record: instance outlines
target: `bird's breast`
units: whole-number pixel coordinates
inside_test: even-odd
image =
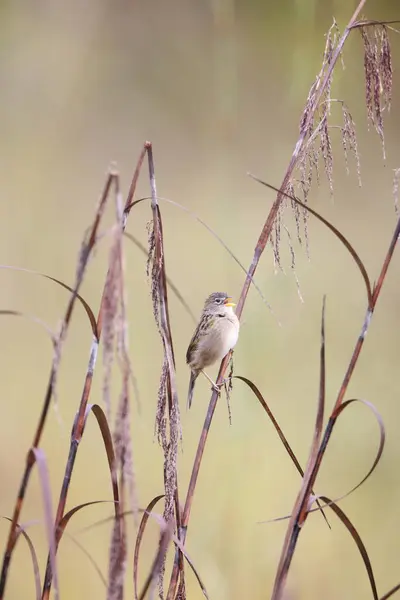
[[[204,366],[208,366],[222,359],[237,343],[239,331],[239,322],[237,318],[232,318],[222,317],[215,325],[210,333],[203,341],[202,347],[200,350],[204,362]]]
[[[223,323],[223,332],[221,336],[221,358],[223,358],[230,350],[234,348],[238,340],[239,330],[239,321],[236,322],[230,319],[226,319],[226,322]]]

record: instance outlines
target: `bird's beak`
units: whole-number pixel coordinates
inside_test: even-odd
[[[229,297],[224,301],[224,305],[228,307],[234,307],[237,305],[233,302],[231,297]]]

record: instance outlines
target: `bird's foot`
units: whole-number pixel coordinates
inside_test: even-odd
[[[230,383],[231,379],[229,376],[228,378],[224,378],[219,384],[212,382],[212,391],[216,391],[220,396],[222,389],[225,389],[225,392],[228,393],[228,387]]]
[[[217,392],[218,396],[219,395],[221,394],[221,390],[225,383],[224,380],[222,383],[218,384],[217,384],[213,382],[212,381],[212,385],[211,390]]]
[[[219,383],[215,383],[208,375],[203,369],[202,372],[211,384],[211,390],[217,392],[218,395],[222,394],[221,393],[222,388],[224,388],[227,392],[229,381],[230,383],[231,377],[226,378],[222,380],[223,381]]]

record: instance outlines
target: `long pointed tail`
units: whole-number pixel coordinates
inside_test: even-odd
[[[187,403],[187,409],[190,409],[192,402],[194,389],[196,378],[197,380],[198,373],[193,373],[195,372],[191,371],[188,394]]]

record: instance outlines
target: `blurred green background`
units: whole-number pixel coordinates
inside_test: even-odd
[[[1,173],[0,263],[41,270],[72,284],[82,235],[89,224],[110,163],[116,161],[125,193],[144,140],[153,141],[159,194],[186,205],[212,226],[246,266],[250,264],[254,245],[275,196],[246,176],[248,170],[279,186],[298,136],[298,124],[309,89],[320,67],[326,32],[335,17],[342,30],[357,4],[347,0],[258,2],[126,1],[42,2],[4,2],[0,3]],[[295,244],[298,277],[304,304],[299,299],[286,244],[281,248],[287,275],[274,272],[271,248],[264,253],[255,278],[275,311],[272,315],[252,288],[245,307],[240,342],[235,353],[235,372],[249,377],[260,387],[302,464],[306,462],[313,429],[318,389],[320,316],[323,293],[327,293],[327,403],[332,406],[364,317],[365,297],[362,279],[345,250],[320,223],[309,221],[311,263]],[[256,522],[290,513],[301,481],[257,401],[240,382],[234,384],[231,427],[224,399],[218,405],[201,468],[186,545],[213,599],[269,598],[287,523],[260,524]],[[400,542],[399,341],[399,255],[395,255],[348,395],[373,401],[386,421],[387,441],[384,456],[375,474],[361,489],[341,503],[363,538],[373,564],[380,595],[398,582]],[[356,32],[345,46],[345,70],[337,69],[332,96],[346,99],[357,126],[363,186],[359,189],[354,164],[348,177],[345,172],[339,135],[333,131],[335,197],[332,201],[325,179],[311,191],[310,204],[331,219],[358,249],[373,281],[377,276],[396,223],[392,190],[393,169],[399,167],[400,81],[395,77],[392,109],[385,122],[387,159],[384,165],[378,135],[367,130],[361,36]],[[0,514],[10,516],[37,420],[52,359],[52,347],[43,331],[29,321],[3,317],[0,321],[3,348],[0,381],[2,401],[0,471],[1,477]],[[132,426],[138,496],[141,507],[162,491],[162,452],[152,435],[162,354],[152,315],[144,256],[127,241],[126,256],[131,356],[140,391],[141,411],[133,404]],[[363,599],[371,595],[361,557],[344,527],[331,516],[332,532],[315,513],[302,532],[287,584],[287,599]],[[186,214],[167,204],[162,206],[168,274],[198,315],[209,292],[222,289],[238,297],[244,274],[208,232]],[[54,505],[57,500],[69,444],[70,427],[80,398],[91,340],[90,327],[82,310],[77,308],[64,351],[58,385],[59,417],[52,409],[42,445],[49,459]],[[351,488],[366,473],[378,447],[378,426],[365,407],[354,405],[338,422],[315,489],[333,498]],[[198,382],[192,411],[185,410],[188,375],[184,354],[195,325],[170,293],[184,440],[179,457],[180,495],[183,500],[210,393],[206,380]],[[55,285],[27,274],[2,270],[0,307],[35,314],[57,329],[68,295]],[[100,433],[90,421],[79,452],[67,507],[90,500],[112,498]],[[72,541],[64,537],[58,557],[62,598],[105,598],[104,585],[90,563]],[[110,524],[79,534],[80,529],[112,513],[109,505],[101,505],[75,516],[68,529],[85,547],[106,575]],[[34,583],[28,550],[21,541],[13,558],[6,598],[34,598]],[[22,517],[39,551],[43,570],[46,546],[40,486],[35,471]],[[96,314],[107,265],[108,245],[100,243],[81,292]],[[366,3],[365,16],[376,19],[399,19],[399,2],[377,0]],[[146,244],[150,207],[143,202],[130,216],[128,230]],[[157,526],[150,523],[140,566],[142,581],[156,548]],[[100,358],[91,402],[101,402],[101,362]],[[188,597],[192,600],[203,597],[192,575],[188,573]],[[395,70],[400,63],[399,38],[391,34]],[[139,196],[149,194],[146,165],[138,189]],[[128,563],[126,597],[132,597],[132,568]],[[4,520],[0,528],[1,544],[6,541],[9,526]]]

